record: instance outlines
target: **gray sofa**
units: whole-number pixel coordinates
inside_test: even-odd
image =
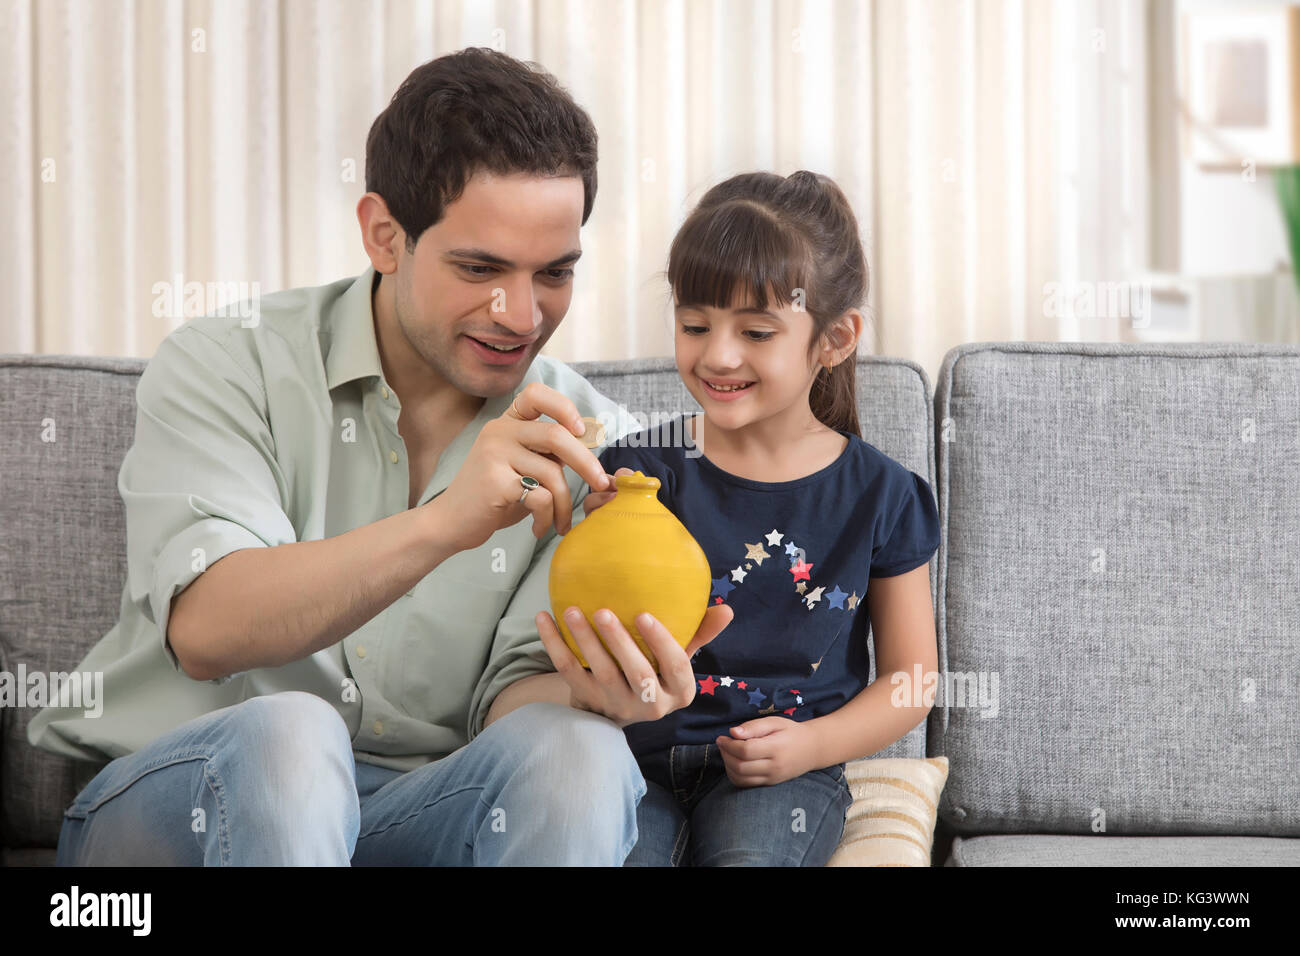
[[[862,437],[931,481],[938,497],[944,539],[931,567],[942,672],[955,678],[926,723],[877,756],[948,756],[951,771],[940,805],[933,863],[952,865],[1300,865],[1300,500],[1292,490],[1300,469],[1300,347],[1221,344],[973,343],[949,352],[933,394],[923,369],[909,361],[875,357],[858,360]],[[0,355],[0,670],[70,671],[116,619],[126,573],[123,512],[115,478],[134,431],[134,392],[142,359]],[[0,865],[52,864],[63,810],[97,769],[32,749],[25,740],[30,711],[0,708]],[[696,410],[668,358],[574,365],[602,391],[634,410]],[[55,420],[57,441],[42,440],[47,418]]]

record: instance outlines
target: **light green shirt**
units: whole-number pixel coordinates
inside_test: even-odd
[[[310,691],[332,704],[346,722],[357,760],[406,771],[448,755],[480,733],[489,707],[500,690],[523,677],[555,670],[537,634],[534,616],[548,607],[548,564],[561,539],[552,527],[540,541],[533,536],[531,516],[495,533],[482,547],[453,555],[377,616],[338,643],[285,666],[257,669],[215,681],[194,681],[182,671],[165,637],[172,598],[219,558],[236,550],[332,537],[408,509],[410,460],[397,426],[401,403],[384,379],[374,331],[371,294],[375,271],[357,278],[264,296],[257,315],[194,318],[168,335],[138,380],[136,435],[120,469],[118,485],[125,507],[128,567],[118,622],[92,649],[77,670],[103,673],[103,709],[95,718],[76,708],[47,707],[28,724],[31,744],[57,753],[100,762],[136,751],[186,720],[253,697],[289,690]],[[423,505],[449,486],[485,422],[500,416],[526,384],[538,380],[569,396],[581,412],[605,423],[607,444],[638,428],[635,419],[560,361],[538,355],[515,392],[486,400],[478,415],[447,447],[418,503]],[[588,486],[565,467],[577,525]]]

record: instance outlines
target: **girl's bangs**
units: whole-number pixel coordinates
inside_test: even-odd
[[[794,231],[782,226],[770,213],[751,203],[742,201],[696,211],[683,225],[671,246],[668,275],[677,306],[709,306],[721,309],[747,306],[769,309],[769,295],[778,309],[794,302],[795,289],[806,289],[810,263],[807,250],[797,241]]]

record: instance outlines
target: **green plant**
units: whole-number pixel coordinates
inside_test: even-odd
[[[1291,255],[1293,276],[1300,290],[1300,164],[1279,168],[1275,173],[1275,180]]]

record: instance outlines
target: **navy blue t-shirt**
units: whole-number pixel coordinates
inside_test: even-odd
[[[899,575],[927,563],[939,545],[937,505],[928,482],[856,435],[840,431],[850,441],[836,462],[808,476],[787,482],[763,482],[732,475],[710,462],[693,443],[684,418],[626,436],[599,455],[607,474],[623,466],[660,479],[659,500],[686,526],[708,558],[713,580],[710,603],[729,603],[735,616],[725,629],[691,659],[698,686],[694,702],[660,719],[626,726],[624,734],[637,757],[676,745],[710,743],[743,721],[779,714],[800,722],[834,712],[867,686],[869,675],[866,596],[869,578]]]

